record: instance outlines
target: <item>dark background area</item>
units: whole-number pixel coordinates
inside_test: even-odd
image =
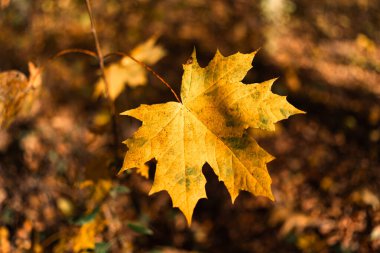
[[[98,126],[95,119],[107,109],[106,100],[93,98],[94,85],[100,74],[97,61],[83,55],[68,55],[47,63],[54,54],[69,47],[95,50],[85,1],[73,0],[47,1],[2,0],[0,15],[0,71],[14,69],[28,73],[28,60],[45,66],[42,93],[36,110],[28,117],[16,120],[8,129],[0,131],[0,252],[92,252],[78,249],[72,238],[83,232],[80,225],[71,222],[87,216],[90,206],[101,205],[95,218],[99,222],[92,238],[108,247],[111,252],[380,252],[380,44],[380,2],[368,0],[339,0],[333,1],[277,0],[259,1],[237,0],[187,0],[93,1],[93,9],[102,48],[105,54],[117,51],[127,52],[153,35],[159,36],[158,43],[166,49],[167,55],[152,68],[179,92],[183,66],[195,46],[201,66],[206,66],[218,48],[225,56],[239,51],[245,53],[260,49],[244,82],[251,83],[279,77],[272,90],[276,93],[288,96],[288,101],[308,114],[294,116],[277,124],[276,133],[256,133],[260,145],[276,158],[269,166],[275,202],[242,191],[233,205],[223,183],[219,181],[209,166],[204,166],[208,199],[200,201],[195,209],[192,226],[188,227],[182,213],[172,208],[169,195],[165,192],[148,196],[152,181],[133,173],[116,176],[117,166],[113,161],[111,127]],[[147,86],[126,89],[115,102],[118,114],[139,105],[174,101],[172,93],[150,73]],[[103,184],[115,189],[124,189],[116,196],[105,196],[101,202],[79,184],[86,180],[101,188]],[[121,142],[133,133],[139,124],[126,116],[118,116]],[[121,147],[119,156],[121,161],[127,148]],[[131,226],[131,222],[140,224],[138,228]],[[106,64],[118,59],[107,59]],[[150,165],[154,173],[154,161]]]

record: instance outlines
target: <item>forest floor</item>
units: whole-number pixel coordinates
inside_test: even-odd
[[[183,66],[195,46],[202,66],[206,66],[218,47],[225,56],[239,51],[245,53],[261,48],[253,63],[253,68],[244,80],[245,83],[259,82],[280,76],[273,89],[276,93],[287,95],[289,102],[308,113],[278,123],[274,133],[256,132],[256,138],[261,146],[277,158],[268,165],[275,202],[242,191],[233,205],[225,187],[207,164],[203,170],[206,180],[207,199],[202,199],[195,208],[192,226],[188,227],[183,214],[172,206],[170,196],[165,192],[148,195],[154,177],[155,161],[150,162],[150,180],[145,179],[134,172],[117,175],[127,148],[121,143],[139,127],[139,122],[125,116],[118,116],[120,144],[115,161],[111,127],[101,119],[109,117],[106,100],[93,97],[94,85],[99,75],[97,61],[81,55],[68,55],[47,64],[49,57],[66,48],[82,48],[95,50],[84,1],[13,1],[0,12],[0,70],[17,69],[27,73],[27,62],[32,61],[39,65],[45,64],[42,92],[30,115],[17,120],[6,130],[0,130],[0,252],[85,252],[86,243],[95,238],[98,252],[137,252],[380,252],[380,56],[379,5],[369,1],[337,1],[334,5],[328,1],[278,1],[284,5],[256,4],[246,1],[206,1],[198,0],[176,1],[96,1],[94,8],[100,39],[104,52],[128,51],[153,35],[159,36],[158,43],[166,49],[166,56],[152,67],[179,92]],[[127,87],[116,101],[117,113],[145,104],[161,103],[174,100],[169,90],[150,74],[147,85],[135,88]]]

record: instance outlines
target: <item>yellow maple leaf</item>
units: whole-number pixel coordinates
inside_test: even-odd
[[[101,217],[97,216],[94,220],[81,226],[78,232],[75,237],[71,238],[73,239],[73,251],[76,252],[82,252],[85,250],[91,249],[95,249],[96,240],[96,236],[104,230],[106,224],[105,222]]]
[[[125,84],[131,87],[145,85],[147,81],[146,70],[141,66],[128,57],[123,57],[121,60],[108,66],[105,70],[105,75],[109,84],[109,94],[111,99],[114,100],[118,97],[124,88]],[[166,54],[164,49],[160,46],[156,44],[157,37],[152,37],[132,50],[131,56],[140,61],[146,64],[151,65],[155,63],[161,59]],[[105,85],[103,80],[100,78],[96,84],[94,95],[98,96],[104,92]]]
[[[105,220],[98,216],[91,221],[85,224],[78,228],[72,229],[69,231],[65,231],[60,233],[60,240],[54,248],[53,252],[56,253],[75,252],[73,253],[87,252],[90,250],[94,250],[98,235],[104,230],[107,224],[106,224]]]
[[[0,72],[0,128],[7,128],[13,121],[17,116],[26,116],[30,111],[39,91],[38,87],[42,86],[41,85],[41,75],[40,71],[33,63],[29,62],[29,69],[30,75],[29,79],[22,73],[18,71],[12,70],[10,71]]]
[[[153,105],[142,105],[135,109],[124,112],[123,115],[129,115],[142,121],[142,125],[132,138],[125,141],[129,149],[126,154],[121,172],[131,168],[138,168],[138,171],[144,170],[144,163],[154,158],[158,161],[153,185],[150,194],[164,190],[168,191],[172,199],[174,207],[178,207],[185,215],[190,224],[193,210],[199,199],[206,198],[205,186],[206,180],[202,173],[202,166],[207,162],[213,169],[219,180],[223,181],[234,202],[240,190],[245,190],[257,195],[265,196],[273,200],[271,189],[271,179],[268,173],[266,164],[274,158],[263,150],[249,134],[248,128],[258,128],[266,130],[274,130],[274,123],[287,118],[291,115],[303,112],[288,103],[285,96],[276,95],[271,92],[272,80],[257,84],[243,84],[241,81],[252,66],[250,66],[256,52],[245,54],[238,53],[228,57],[223,57],[218,51],[208,66],[203,68],[198,65],[195,51],[184,68],[181,91],[182,103],[172,102]]]

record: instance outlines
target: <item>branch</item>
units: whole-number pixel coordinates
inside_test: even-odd
[[[158,79],[167,87],[169,88],[171,92],[179,103],[182,103],[179,97],[169,83],[168,83],[158,74],[150,67],[144,63],[138,60],[132,56],[126,53],[122,52],[114,52],[116,53],[111,53],[107,54],[104,58],[107,58],[113,55],[121,56],[124,57],[128,57],[138,64],[143,67],[148,71],[150,72]]]
[[[117,151],[119,144],[118,131],[117,127],[116,114],[116,110],[114,102],[110,99],[109,84],[105,75],[104,60],[103,55],[101,49],[97,33],[95,26],[95,21],[94,19],[92,10],[90,0],[86,0],[86,5],[88,13],[90,18],[91,26],[91,31],[95,42],[99,64],[101,71],[102,79],[104,80],[105,86],[105,96],[107,100],[109,109],[112,115],[112,128],[114,140],[115,156],[115,161],[117,161],[118,155],[118,151]]]

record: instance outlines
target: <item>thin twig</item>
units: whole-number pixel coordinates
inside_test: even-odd
[[[116,110],[115,105],[110,96],[109,88],[109,84],[106,77],[105,73],[104,60],[102,52],[95,25],[95,21],[93,15],[90,0],[86,0],[86,5],[88,13],[90,18],[91,26],[91,31],[95,42],[97,53],[98,58],[101,71],[102,78],[105,84],[105,94],[112,117],[112,128],[114,140],[114,142],[115,162],[117,161],[118,155],[118,149],[119,143],[118,132],[116,114]]]
[[[37,88],[34,85],[35,81],[38,76],[40,76],[43,71],[47,66],[49,64],[57,58],[68,54],[75,53],[83,54],[94,57],[94,58],[98,59],[98,57],[96,53],[92,51],[84,49],[73,48],[71,49],[67,49],[60,51],[56,54],[52,56],[42,65],[38,67],[36,73],[33,75],[30,74],[28,83],[28,87],[24,90],[22,92],[23,94],[27,94]]]
[[[94,58],[98,58],[98,55],[94,52],[90,50],[85,49],[73,48],[69,48],[71,49],[67,49],[60,51],[52,57],[51,56],[50,60],[53,60],[64,55],[70,54],[73,53],[78,53],[83,54],[94,57]]]
[[[55,60],[56,59],[65,55],[70,54],[76,53],[81,54],[87,55],[95,58],[98,59],[98,57],[96,53],[90,50],[75,48],[69,48],[71,49],[67,49],[60,51],[48,59],[46,63],[45,63],[39,67],[37,67],[37,69],[36,73],[32,76],[30,76],[29,85],[30,89],[35,89],[34,84],[36,78],[41,74],[48,64]]]
[[[150,72],[158,79],[168,88],[169,88],[171,92],[179,103],[182,103],[179,97],[170,84],[165,81],[161,76],[154,71],[154,70],[144,63],[138,60],[132,56],[123,52],[116,52],[108,54],[103,58],[107,58],[113,55],[128,57],[134,61],[138,64],[143,67]]]

